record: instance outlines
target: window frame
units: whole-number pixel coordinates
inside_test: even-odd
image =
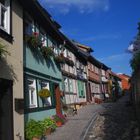
[[[5,4],[2,4],[0,1],[0,4],[4,6],[7,10],[7,12],[5,16],[6,16],[6,29],[4,29],[0,24],[0,37],[1,37],[10,43],[14,42],[13,41],[12,30],[12,13],[11,8],[12,10],[11,5],[11,0],[6,0],[8,1],[5,0]]]
[[[10,1],[11,0],[5,0],[3,4],[0,2],[0,14],[1,12],[0,17],[0,29],[8,33],[9,35],[10,33],[10,8],[11,10],[10,6],[11,8]],[[5,12],[4,13],[3,18],[2,17],[2,10],[3,8]],[[4,25],[2,27],[1,23],[3,22]],[[3,19],[4,20],[3,21],[1,20]]]
[[[37,96],[37,88],[36,79],[28,77],[27,80],[28,90],[28,94],[27,92],[28,96],[28,100],[29,104],[28,102],[28,108],[37,108],[38,107]],[[31,98],[34,93],[33,101],[34,100],[32,105],[31,101],[32,102]],[[33,90],[34,88],[34,92],[35,93],[29,92]],[[29,82],[31,82],[33,83],[29,85]],[[31,96],[31,94],[32,94],[32,95]]]

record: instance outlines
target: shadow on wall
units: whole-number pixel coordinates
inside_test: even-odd
[[[0,58],[0,77],[3,78],[9,79],[13,81],[13,82],[18,81],[17,76],[14,71],[14,69],[12,65],[8,64],[8,63],[5,57],[1,57],[3,58]]]
[[[55,64],[57,63],[52,60],[53,58],[53,56],[51,56],[47,58],[45,58],[39,49],[39,48],[26,47],[29,49],[30,49],[33,56],[37,63],[39,64],[46,65],[49,69],[51,67],[55,73],[56,71],[57,73],[55,66],[53,65],[56,65],[58,69],[60,69],[58,65],[59,64]],[[26,56],[26,55],[24,52],[24,59]],[[26,60],[25,59],[25,64],[26,64]]]

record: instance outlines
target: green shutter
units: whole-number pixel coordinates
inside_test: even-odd
[[[78,79],[78,92],[80,98],[81,96],[81,83]]]

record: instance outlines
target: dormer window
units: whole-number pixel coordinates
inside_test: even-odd
[[[0,0],[0,29],[1,29],[8,33],[9,35],[10,33],[10,0]]]

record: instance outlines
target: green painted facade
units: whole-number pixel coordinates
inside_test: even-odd
[[[38,120],[36,121],[40,120],[44,120],[43,119],[51,116],[51,115],[56,113],[55,110],[56,109],[48,109],[50,110],[45,111],[47,110],[43,111],[36,113],[36,112],[25,114],[25,122],[26,122],[31,119]]]
[[[60,64],[57,64],[54,60],[53,56],[50,56],[46,59],[43,55],[39,46],[32,46],[26,41],[26,37],[29,36],[33,35],[37,37],[39,37],[42,42],[41,44],[45,42],[45,45],[41,46],[43,47],[50,47],[57,55],[59,52],[59,44],[56,40],[51,38],[42,28],[40,25],[40,27],[35,24],[33,25],[31,21],[34,21],[31,17],[29,21],[27,14],[24,23],[24,35],[25,33],[24,40],[24,55],[23,53],[24,59],[24,88],[25,108],[25,122],[29,121],[29,119],[31,119],[40,120],[45,118],[56,114],[55,108],[56,106],[55,87],[57,84],[59,87],[61,91],[62,87],[62,74],[60,68]],[[49,90],[51,94],[51,97],[49,97],[48,105],[39,97],[38,92],[43,88],[42,85],[43,81],[49,85]],[[55,49],[52,47],[55,46]],[[35,35],[33,34],[37,34],[37,36]]]

